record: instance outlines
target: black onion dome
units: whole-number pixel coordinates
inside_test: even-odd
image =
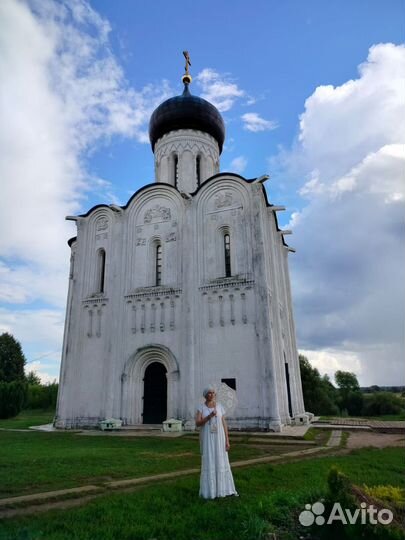
[[[186,129],[192,129],[201,131],[209,134],[215,138],[218,143],[220,153],[222,152],[222,148],[225,136],[225,126],[222,117],[216,107],[203,98],[197,96],[193,96],[189,91],[188,84],[186,84],[182,95],[173,97],[165,101],[156,108],[151,117],[149,125],[149,136],[153,151],[157,140],[167,133],[175,130]]]

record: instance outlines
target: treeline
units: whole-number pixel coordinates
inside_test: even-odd
[[[371,385],[373,386],[365,387],[360,387],[360,390],[364,393],[386,392],[398,393],[403,394],[404,397],[405,395],[405,387],[403,386],[387,386]]]
[[[20,343],[10,334],[4,333],[0,335],[0,418],[9,418],[15,416],[24,408],[53,409],[56,407],[56,402],[58,387],[57,383],[42,384],[38,376],[33,371],[26,375],[24,369],[26,361]]]
[[[312,366],[305,356],[299,355],[300,366],[304,401],[306,410],[317,415],[368,416],[397,415],[405,412],[404,399],[390,392],[376,390],[372,393],[366,393],[362,392],[355,374],[350,372],[337,371],[334,376],[336,387],[327,375],[321,376],[318,370]]]

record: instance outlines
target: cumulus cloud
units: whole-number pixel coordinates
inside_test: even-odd
[[[225,112],[231,109],[237,99],[243,97],[245,93],[235,82],[230,79],[229,75],[219,73],[213,69],[209,68],[205,68],[199,73],[195,79],[202,89],[201,97],[207,100],[216,106],[220,112]]]
[[[230,171],[235,172],[240,174],[243,173],[246,168],[247,164],[247,159],[243,156],[238,156],[231,161],[230,166]]]
[[[25,366],[25,370],[26,374],[32,371],[40,378],[42,384],[46,384],[55,382],[58,382],[58,376],[50,373],[50,371],[53,371],[54,365],[51,361],[45,362],[38,360],[39,361],[34,361],[30,363]]]
[[[148,86],[137,92],[127,86],[121,69],[108,47],[109,26],[87,3],[76,0],[65,4],[44,0],[27,4],[5,0],[1,5],[2,31],[0,35],[2,54],[0,68],[3,73],[1,106],[2,128],[0,132],[2,192],[0,207],[0,252],[1,256],[53,268],[66,260],[66,250],[61,240],[73,232],[72,226],[63,222],[64,215],[78,212],[83,191],[91,183],[83,164],[82,156],[104,138],[116,135],[131,137],[143,142],[145,138],[145,125],[155,104],[165,96],[167,89],[162,92]]]
[[[64,322],[64,313],[57,309],[45,308],[47,309],[19,309],[12,311],[0,307],[0,332],[16,333],[19,339],[34,344],[37,350],[46,340],[48,351],[50,347],[54,351],[61,350]]]
[[[258,132],[274,130],[278,127],[278,123],[274,121],[266,120],[260,117],[259,113],[250,112],[252,113],[246,113],[241,116],[241,118],[244,124],[244,129],[253,132]]]
[[[326,349],[322,350],[300,350],[299,352],[308,358],[313,366],[318,369],[320,373],[328,375],[332,382],[334,382],[334,375],[338,369],[339,370],[354,372],[358,377],[362,377],[362,367],[358,356],[352,351],[343,351],[331,349]]]
[[[0,199],[0,270],[1,279],[0,298],[4,305],[10,304],[9,315],[13,314],[14,304],[39,301],[62,309],[66,300],[69,251],[64,240],[75,234],[73,224],[64,222],[64,215],[79,213],[86,191],[103,189],[110,200],[114,199],[110,184],[93,179],[86,169],[86,157],[100,145],[117,136],[130,138],[141,143],[147,142],[147,122],[154,107],[171,94],[168,83],[163,82],[157,87],[149,85],[136,90],[128,85],[121,67],[111,50],[109,41],[110,25],[85,0],[29,0],[25,1],[3,0],[0,4],[0,69],[2,84],[0,103],[0,176],[2,180],[2,195]],[[13,323],[12,318],[7,321],[7,327],[13,333]],[[53,327],[48,325],[48,338],[52,340]]]
[[[363,384],[404,384],[403,370],[400,366],[404,355],[403,271],[405,260],[402,247],[404,238],[404,173],[405,159],[404,134],[398,119],[402,117],[404,108],[403,91],[405,67],[405,47],[379,43],[370,49],[367,61],[359,67],[359,77],[338,87],[320,86],[307,100],[300,121],[299,140],[289,155],[284,153],[282,158],[286,176],[289,164],[296,175],[298,170],[307,179],[298,191],[306,202],[301,210],[295,213],[290,224],[294,231],[292,242],[297,251],[290,261],[291,265],[299,344],[305,350],[317,352],[319,365],[326,367],[332,352],[336,361],[331,365],[357,372]]]

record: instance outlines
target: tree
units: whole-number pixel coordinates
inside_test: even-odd
[[[359,384],[357,378],[357,377],[354,373],[338,370],[335,374],[335,381],[340,390],[344,392],[355,391],[360,390]]]
[[[349,415],[361,415],[363,407],[364,399],[358,382],[357,377],[354,373],[338,370],[335,374],[335,381],[339,388],[339,397],[338,401],[341,411],[346,410]]]
[[[337,391],[330,381],[328,376],[321,377],[317,369],[312,367],[308,359],[304,355],[299,355],[300,367],[304,402],[306,410],[315,414],[326,415],[335,415],[340,412],[336,404],[337,395]]]
[[[10,382],[25,379],[24,367],[26,360],[19,342],[9,333],[4,333],[0,335],[0,382]]]
[[[367,396],[364,402],[363,413],[366,416],[393,415],[404,413],[404,407],[403,400],[398,396],[389,392],[379,392],[372,395]]]
[[[31,371],[27,374],[26,379],[28,384],[31,385],[41,385],[41,380],[39,376],[33,371]]]

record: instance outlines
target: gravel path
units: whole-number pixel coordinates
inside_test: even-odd
[[[398,434],[393,434],[379,433],[371,431],[351,431],[347,443],[347,448],[352,449],[356,448],[369,447],[382,448],[396,446],[405,447],[405,436]]]

